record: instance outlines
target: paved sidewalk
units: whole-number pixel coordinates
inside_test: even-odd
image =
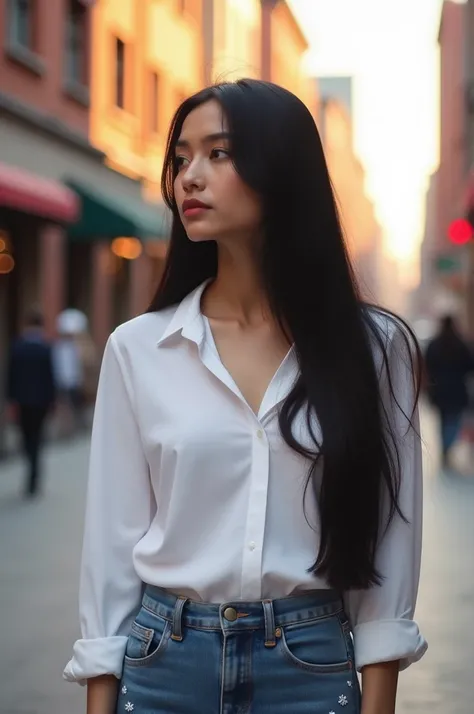
[[[474,669],[474,641],[471,624],[474,611],[474,461],[467,447],[463,444],[455,455],[461,474],[440,474],[437,455],[434,419],[430,413],[424,412],[423,429],[425,441],[425,476],[424,545],[421,580],[416,617],[430,647],[424,658],[401,675],[397,714],[474,714],[474,701],[472,693]]]
[[[51,446],[46,455],[47,476],[44,496],[36,502],[25,502],[20,498],[23,468],[17,460],[0,463],[0,578],[1,598],[0,619],[0,714],[81,714],[85,711],[84,690],[77,686],[63,682],[61,676],[63,667],[70,655],[72,643],[78,635],[77,616],[77,586],[89,441],[83,440]],[[439,476],[433,447],[434,441],[432,418],[425,418],[426,456],[425,497],[425,542],[422,579],[417,617],[431,647],[424,659],[401,675],[397,714],[474,714],[472,691],[474,644],[471,625],[474,603],[474,476]]]
[[[84,690],[77,685],[65,683],[62,679],[62,669],[70,655],[71,645],[78,635],[77,598],[80,545],[83,518],[86,474],[89,443],[87,438],[53,447],[45,454],[46,477],[44,487],[44,496],[36,501],[23,501],[20,496],[23,483],[23,467],[17,460],[0,463],[0,582],[1,598],[0,621],[1,642],[0,653],[0,714],[83,714],[85,710]]]

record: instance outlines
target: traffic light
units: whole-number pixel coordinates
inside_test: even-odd
[[[450,242],[456,245],[464,245],[472,239],[474,235],[474,229],[470,222],[466,219],[457,219],[452,221],[448,229],[448,235]]]

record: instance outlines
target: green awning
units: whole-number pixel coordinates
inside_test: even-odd
[[[77,193],[81,203],[81,216],[78,222],[69,226],[68,235],[70,240],[76,242],[91,242],[111,240],[118,237],[135,237],[144,241],[165,239],[169,237],[169,223],[164,203],[153,206],[129,197],[107,194],[92,187],[86,186],[75,181],[65,181],[64,183]]]

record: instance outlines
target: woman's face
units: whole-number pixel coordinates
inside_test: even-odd
[[[259,234],[262,215],[260,199],[242,180],[234,168],[231,156],[231,147],[226,120],[218,101],[211,100],[193,110],[185,119],[175,150],[177,173],[174,184],[174,193],[180,217],[190,240],[195,241],[215,240],[222,241],[251,239]]]

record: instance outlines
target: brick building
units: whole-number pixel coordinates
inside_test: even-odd
[[[25,310],[33,304],[41,305],[49,334],[54,334],[57,314],[67,306],[81,307],[90,315],[92,333],[101,341],[110,324],[105,325],[100,309],[104,295],[103,275],[109,270],[96,246],[108,245],[117,234],[160,235],[162,222],[143,202],[141,183],[106,167],[104,154],[90,142],[90,58],[93,4],[90,0],[8,0],[0,4],[0,385],[4,384],[3,373],[10,340],[21,327]],[[2,406],[4,388],[0,386],[0,411]],[[75,250],[78,242],[83,244],[82,252]]]

